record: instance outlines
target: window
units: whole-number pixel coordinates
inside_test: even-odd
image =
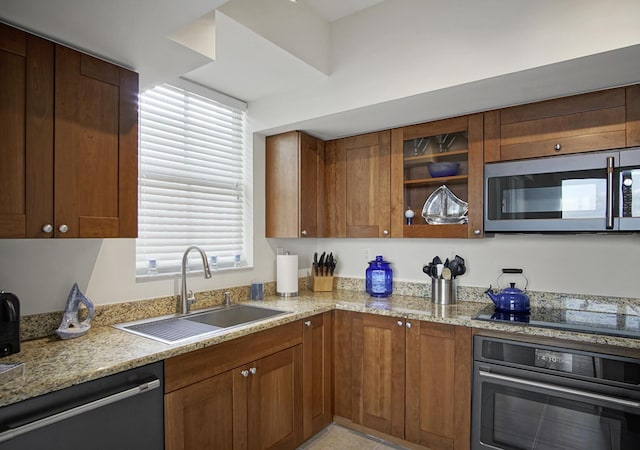
[[[205,251],[215,268],[235,267],[251,265],[252,232],[251,201],[251,156],[246,140],[245,104],[196,85],[180,80],[179,82],[153,88],[140,95],[140,169],[139,236],[136,242],[136,275],[141,276],[179,272],[183,253],[190,245],[197,245]],[[201,258],[194,252],[190,257],[190,270],[202,270]]]

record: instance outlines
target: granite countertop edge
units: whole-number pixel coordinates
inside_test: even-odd
[[[522,325],[504,324],[472,319],[484,308],[491,304],[485,299],[459,302],[453,305],[438,305],[423,297],[393,295],[386,299],[374,299],[360,291],[339,291],[324,293],[302,292],[299,297],[287,298],[270,296],[259,302],[247,302],[285,310],[293,312],[285,315],[235,328],[221,334],[182,344],[169,345],[139,336],[108,326],[93,327],[85,336],[63,341],[55,335],[23,342],[21,352],[1,359],[0,364],[23,364],[25,374],[13,380],[3,382],[0,388],[0,407],[54,391],[214,345],[226,341],[335,309],[360,312],[455,325],[534,336],[555,338],[569,341],[612,346],[627,350],[640,349],[640,339],[627,338],[587,333],[580,333]]]

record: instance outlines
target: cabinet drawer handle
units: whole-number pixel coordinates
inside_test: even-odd
[[[305,320],[304,325],[308,327],[311,326],[311,321],[306,321]]]
[[[59,232],[65,234],[63,233],[67,233],[69,229],[67,225],[66,224],[62,224],[58,229]]]
[[[555,143],[554,150],[557,152],[561,150],[562,146],[560,143],[557,143],[556,145]]]
[[[246,378],[247,376],[248,378],[249,372],[249,371],[245,369],[241,371],[241,375]]]
[[[43,224],[42,231],[45,233],[51,233],[53,230],[53,226],[50,224],[45,224],[44,226]]]
[[[255,375],[257,372],[257,368],[255,367],[251,367],[249,370],[249,372],[253,375]]]
[[[401,320],[397,321],[397,325],[399,326],[403,326],[404,325],[403,321],[399,321]]]

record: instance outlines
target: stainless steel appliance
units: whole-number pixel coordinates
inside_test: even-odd
[[[524,160],[486,164],[484,179],[484,224],[486,232],[597,232],[640,231],[640,148],[634,148]]]
[[[14,294],[1,291],[0,294],[0,357],[6,356],[12,354],[20,352],[20,335],[19,331],[20,321],[20,305],[18,297]]]
[[[549,328],[571,331],[584,332],[595,334],[601,334],[640,339],[640,316],[622,313],[616,308],[601,310],[567,309],[536,307],[531,308],[528,312],[520,313],[497,311],[492,304],[477,313],[474,319],[481,320]]]
[[[69,450],[114,450],[164,449],[163,392],[163,362],[152,364],[81,384],[0,408],[0,450],[64,449]]]
[[[480,336],[474,336],[474,348],[471,449],[592,450],[636,450],[640,441],[640,360],[577,350]]]

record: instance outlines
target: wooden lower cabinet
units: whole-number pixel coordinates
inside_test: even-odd
[[[468,449],[470,444],[470,411],[472,364],[472,343],[471,328],[428,322],[408,321],[406,336],[406,440],[434,449],[451,449],[459,450]]]
[[[303,335],[303,440],[308,439],[320,431],[332,422],[333,416],[333,400],[332,381],[333,359],[333,312],[326,312],[304,320]]]
[[[433,449],[468,449],[470,444],[471,338],[470,328],[392,317],[341,311],[335,311],[335,414],[359,426]]]
[[[165,360],[165,446],[167,450],[223,449],[227,450],[280,449],[294,449],[303,441],[303,367],[302,322],[298,321]]]

